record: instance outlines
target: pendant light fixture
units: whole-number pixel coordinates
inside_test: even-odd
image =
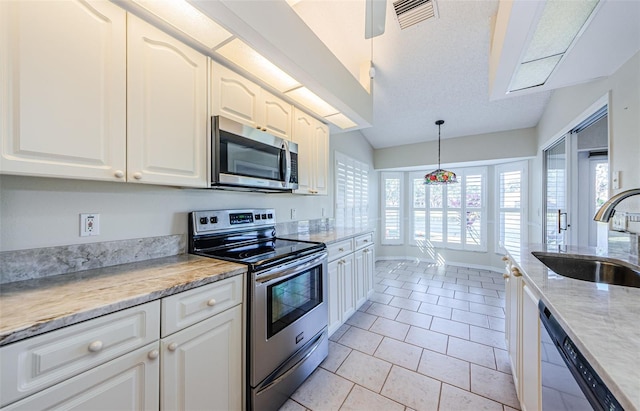
[[[457,178],[454,172],[446,170],[440,169],[440,148],[441,144],[440,129],[441,125],[444,124],[444,120],[438,120],[434,123],[438,126],[438,169],[429,173],[425,175],[424,180],[424,184],[432,185],[435,184],[443,184],[458,183]]]

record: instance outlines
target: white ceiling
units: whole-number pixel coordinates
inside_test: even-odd
[[[438,0],[437,5],[439,17],[427,20],[404,30],[400,30],[391,1],[387,1],[386,33],[373,39],[373,61],[376,71],[373,87],[373,126],[360,130],[375,149],[437,139],[437,127],[433,122],[443,118],[442,139],[532,127],[537,125],[552,91],[530,92],[490,101],[489,74],[489,59],[494,18],[498,9],[498,0]],[[588,38],[600,52],[608,51],[606,59],[599,58],[588,45],[577,43],[574,48],[591,57],[586,66],[584,58],[575,58],[562,69],[562,81],[555,81],[554,88],[586,81],[601,76],[610,74],[640,49],[640,9],[638,1],[604,0],[598,12],[604,16],[599,22],[596,17],[581,38]],[[364,40],[365,0],[302,0],[292,5],[295,11],[355,77],[359,76],[361,65],[369,61],[371,56],[371,40]],[[524,44],[511,44],[507,41],[505,47],[507,57],[519,56]],[[607,30],[617,25],[627,27],[626,31]],[[606,12],[611,9],[610,3],[617,6],[618,13]],[[597,60],[603,67],[593,68]]]

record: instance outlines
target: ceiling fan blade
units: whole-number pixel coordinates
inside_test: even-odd
[[[366,5],[365,12],[365,39],[369,39],[377,36],[383,34],[385,30],[386,8],[387,0],[365,0]]]

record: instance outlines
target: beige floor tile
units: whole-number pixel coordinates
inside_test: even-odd
[[[502,299],[494,297],[484,296],[485,304],[493,306],[501,307],[505,307],[505,301]]]
[[[487,296],[494,297],[498,297],[498,290],[492,290],[479,287],[475,287],[471,286],[469,288],[469,293],[472,294]]]
[[[423,302],[417,312],[419,312],[437,317],[448,319],[452,319],[451,318],[452,309],[451,308]]]
[[[369,302],[370,301],[383,304],[388,304],[390,300],[394,297],[392,296],[387,294],[374,292],[369,298]]]
[[[503,411],[502,404],[461,389],[443,383],[439,411]]]
[[[511,375],[511,370],[510,361],[508,355],[508,351],[500,349],[494,347],[494,352],[496,360],[497,370]]]
[[[338,328],[329,338],[330,341],[338,341],[351,326],[347,324],[344,324]]]
[[[451,320],[457,321],[483,327],[485,328],[489,328],[489,324],[487,316],[483,314],[479,314],[463,310],[453,309]]]
[[[396,307],[392,307],[385,304],[373,303],[367,310],[366,312],[373,315],[384,317],[390,319],[395,319],[400,311],[400,309]],[[391,296],[388,297],[392,298]]]
[[[413,311],[417,311],[421,303],[418,301],[396,296],[389,303],[390,306]],[[409,291],[411,294],[411,290],[406,290]]]
[[[369,354],[373,354],[382,340],[382,336],[356,327],[352,327],[337,341],[340,343],[349,347],[363,352]]]
[[[505,332],[505,320],[500,318],[490,316],[488,317],[490,329],[498,331]]]
[[[509,374],[479,366],[475,364],[471,364],[471,391],[483,396],[513,407],[519,407],[519,401],[516,395],[512,376]]]
[[[455,291],[453,290],[442,288],[442,285],[436,287],[432,286],[429,286],[429,288],[427,292],[429,294],[433,294],[449,298],[453,298],[455,294]]]
[[[328,355],[326,359],[320,364],[321,367],[331,372],[335,372],[343,362],[352,350],[352,349],[341,344],[329,341],[329,346]]]
[[[448,336],[435,332],[421,328],[412,326],[409,331],[405,339],[405,342],[412,344],[438,352],[445,353],[447,349]]]
[[[376,392],[380,391],[384,383],[391,368],[390,363],[374,357],[362,353],[358,351],[352,351],[335,373],[357,384]]]
[[[330,411],[339,409],[354,385],[353,382],[347,380],[322,368],[318,368],[294,393],[291,398],[309,409],[316,411],[322,410]]]
[[[484,296],[476,294],[466,293],[468,292],[455,291],[455,296],[454,298],[467,301],[480,303],[484,303]]]
[[[421,358],[422,348],[390,338],[385,337],[374,354],[374,356],[411,370],[415,371],[417,368]]]
[[[384,284],[384,285],[396,287],[401,288],[404,284],[404,282],[402,281],[385,278],[381,282],[380,280],[380,284]]]
[[[358,309],[358,311],[364,312],[374,303],[370,301],[369,301],[365,301]]]
[[[437,304],[437,303],[439,296],[432,294],[427,294],[426,292],[428,288],[426,285],[424,291],[418,290],[414,290],[410,296],[409,298],[417,301],[424,302],[432,304]]]
[[[346,321],[347,324],[358,327],[364,329],[369,329],[378,317],[365,312],[357,311]]]
[[[506,349],[505,336],[503,332],[496,331],[481,327],[470,325],[470,340],[476,342],[502,349]]]
[[[428,329],[430,327],[433,317],[429,315],[403,309],[397,316],[395,320],[404,323],[423,328]]]
[[[464,339],[469,339],[470,333],[468,324],[450,320],[434,317],[432,323],[430,327],[431,330]]]
[[[467,301],[450,298],[442,296],[438,299],[437,305],[445,306],[446,307],[469,311],[469,304],[471,304]]]
[[[484,314],[495,317],[501,318],[505,318],[504,308],[479,303],[475,303],[471,302],[470,304],[469,311],[476,313]]]
[[[468,362],[426,349],[423,352],[418,368],[418,372],[439,380],[466,390],[470,390],[470,366]]]
[[[379,410],[390,411],[404,411],[405,407],[400,404],[367,389],[356,385],[351,392],[340,409],[342,411],[375,411]]]
[[[378,318],[370,328],[370,331],[379,334],[399,340],[404,340],[406,336],[410,326],[407,324],[402,323],[382,317],[378,317]]]
[[[444,288],[450,290],[466,292],[468,292],[468,286],[459,284],[451,283],[444,283],[442,288]]]
[[[453,337],[450,337],[446,354],[448,355],[486,367],[496,369],[495,360],[493,348],[485,345]]]
[[[395,296],[403,297],[407,297],[411,294],[411,290],[403,288],[392,287],[390,286],[385,290],[384,294],[387,294]]]
[[[394,365],[382,389],[381,394],[418,411],[424,410],[429,411],[437,410],[439,399],[441,383],[429,377],[405,369]]]
[[[404,283],[406,284],[402,287],[405,289],[409,289],[408,290],[420,292],[424,293],[427,291],[428,287],[429,286],[418,284],[408,283]]]
[[[282,407],[280,407],[279,411],[305,411],[306,409],[305,407],[301,405],[290,399],[284,403]]]
[[[482,285],[481,281],[477,280],[472,280],[458,279],[457,282],[457,284],[465,285],[470,286],[477,287],[481,287]]]

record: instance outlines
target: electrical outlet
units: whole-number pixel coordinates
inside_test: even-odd
[[[88,213],[86,214],[80,214],[80,236],[98,236],[100,233],[100,228],[99,219],[100,215],[95,213]]]
[[[291,210],[291,219],[294,220],[296,219],[296,210],[297,209],[293,208]]]

